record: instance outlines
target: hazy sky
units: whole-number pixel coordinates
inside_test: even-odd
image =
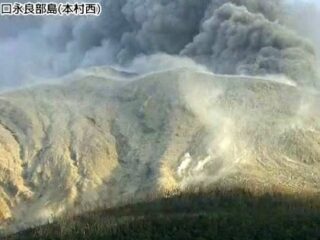
[[[205,0],[201,1],[179,0],[172,1],[154,0],[102,0],[106,9],[99,18],[69,18],[5,17],[0,19],[0,86],[18,86],[35,81],[46,81],[48,77],[64,75],[78,68],[102,65],[125,65],[139,55],[150,55],[158,52],[173,55],[183,55],[210,66],[213,72],[229,74],[234,73],[245,74],[276,73],[280,71],[278,66],[293,66],[293,62],[300,68],[311,59],[308,45],[299,37],[306,37],[311,40],[320,52],[320,33],[318,25],[320,16],[319,8],[296,3],[306,2],[315,3],[320,7],[320,0],[284,0],[292,3],[293,8],[286,7],[288,14],[288,25],[299,32],[295,35],[289,32],[286,26],[281,26],[276,20],[281,17],[279,0],[248,0],[234,1],[243,4],[245,8],[234,5],[232,0]],[[252,33],[254,29],[255,32],[249,41],[245,41],[248,32]],[[239,15],[246,24],[242,27],[235,21],[240,21]],[[276,39],[272,41],[264,36],[269,36]],[[284,49],[278,46],[295,46]],[[212,1],[212,7],[206,7]],[[235,14],[238,18],[230,18]],[[226,33],[233,35],[228,37]],[[248,53],[247,49],[253,50]]]

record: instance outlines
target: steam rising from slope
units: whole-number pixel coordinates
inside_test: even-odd
[[[187,56],[206,66],[215,73],[260,75],[265,74],[284,74],[302,84],[313,84],[316,78],[315,61],[315,52],[311,44],[281,24],[285,18],[284,2],[275,0],[198,0],[102,0],[103,12],[101,16],[96,18],[73,18],[67,17],[42,19],[38,18],[0,18],[1,31],[0,36],[0,68],[1,74],[0,85],[12,85],[29,83],[33,77],[25,77],[30,75],[51,76],[62,75],[81,67],[101,65],[120,65],[125,66],[138,56],[159,53]],[[14,25],[15,31],[9,26]]]
[[[72,213],[89,210],[102,203],[104,207],[113,207],[131,200],[137,201],[146,199],[149,195],[166,193],[193,187],[201,187],[220,183],[227,187],[253,182],[255,187],[271,187],[275,184],[293,191],[318,191],[320,171],[319,166],[320,152],[319,95],[293,86],[252,77],[222,76],[204,73],[202,68],[183,59],[188,68],[149,74],[132,78],[131,74],[116,72],[111,69],[96,68],[86,74],[77,73],[74,77],[74,81],[64,84],[48,85],[0,94],[0,222],[0,230],[14,230],[40,223],[68,211]],[[155,64],[163,55],[151,57]],[[172,57],[171,64],[175,65],[179,61]]]
[[[274,0],[103,0],[104,13],[99,18],[0,18],[0,88],[10,85],[19,86],[35,81],[48,81],[47,77],[63,75],[82,67],[102,65],[111,65],[126,71],[120,72],[110,68],[97,68],[69,75],[60,81],[71,81],[60,85],[45,86],[0,95],[0,218],[27,226],[37,221],[48,220],[52,214],[60,215],[67,211],[84,210],[87,204],[95,206],[102,200],[109,208],[129,199],[144,199],[148,194],[210,184],[230,175],[238,180],[278,184],[300,190],[302,185],[316,192],[319,185],[320,136],[318,95],[295,86],[315,85],[317,80],[315,49],[311,43],[286,27],[291,22],[283,9],[284,3]],[[266,82],[264,78],[229,76],[234,75],[276,75],[273,82]],[[164,69],[173,70],[159,73],[154,72]],[[210,72],[225,74],[220,76]]]

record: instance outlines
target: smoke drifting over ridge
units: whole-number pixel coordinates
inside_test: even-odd
[[[286,17],[284,2],[273,0],[267,1],[259,0],[135,0],[102,0],[103,11],[102,16],[95,18],[68,17],[56,18],[5,17],[0,18],[0,69],[1,73],[0,86],[21,85],[31,82],[34,75],[46,77],[62,75],[81,67],[101,65],[128,65],[138,56],[160,53],[188,57],[202,64],[215,73],[228,74],[246,74],[250,75],[283,74],[295,80],[300,84],[314,84],[317,78],[315,50],[310,42],[304,39],[283,24]]]
[[[140,200],[155,192],[169,192],[219,183],[228,186],[254,182],[257,187],[276,184],[296,191],[319,192],[320,126],[319,91],[297,87],[315,85],[317,81],[315,50],[311,42],[301,36],[307,36],[316,44],[317,38],[304,33],[294,21],[298,15],[289,13],[293,9],[300,12],[294,3],[291,9],[285,7],[288,3],[274,0],[105,0],[101,3],[105,9],[100,17],[81,18],[77,17],[12,17],[0,18],[0,88],[23,86],[35,82],[48,81],[83,67],[105,65],[126,71],[118,71],[105,67],[95,67],[78,71],[56,80],[66,83],[42,86],[1,94],[0,101],[0,189],[0,223],[4,218],[16,230],[43,222],[67,212],[85,211],[87,203],[95,209],[100,201],[112,208],[130,199]],[[317,31],[312,26],[308,31]]]

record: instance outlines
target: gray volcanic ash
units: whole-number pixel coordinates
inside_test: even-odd
[[[318,80],[315,51],[314,45],[320,45],[316,37],[317,27],[310,21],[306,22],[300,15],[307,15],[310,11],[302,9],[300,4],[290,4],[285,1],[273,0],[174,0],[105,0],[101,2],[104,10],[101,16],[94,18],[74,18],[64,17],[58,18],[6,17],[0,18],[0,70],[1,74],[0,83],[0,88],[25,85],[36,82],[43,82],[48,81],[48,77],[60,76],[82,67],[103,65],[127,67],[133,59],[142,55],[146,56],[159,53],[180,56],[187,56],[208,67],[211,71],[221,74],[237,74],[258,75],[281,74],[288,76],[302,85],[317,85]],[[313,41],[307,40],[300,36],[297,31],[308,37]],[[320,16],[319,11],[315,10],[310,16]],[[309,27],[301,30],[301,25]]]

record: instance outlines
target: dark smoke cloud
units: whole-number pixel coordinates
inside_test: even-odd
[[[194,39],[192,43],[188,44],[182,52],[182,54],[195,58],[212,67],[213,71],[220,73],[239,74],[238,73],[260,75],[266,74],[283,73],[298,81],[312,81],[315,77],[314,63],[315,61],[315,53],[310,43],[278,23],[269,21],[262,15],[249,12],[247,8],[242,6],[240,7],[228,3],[215,10],[212,16],[203,22],[200,33]]]
[[[179,54],[193,39],[199,32],[201,24],[205,19],[211,17],[219,7],[227,3],[232,2],[238,5],[245,5],[253,12],[262,12],[267,19],[275,19],[279,12],[276,6],[276,1],[236,0],[232,1],[222,0],[201,0],[197,1],[191,0],[160,0],[156,1],[152,0],[135,0],[121,1],[109,0],[104,2],[104,8],[109,10],[110,15],[106,13],[99,21],[99,25],[104,32],[104,36],[119,43],[119,51],[116,57],[119,62],[125,62],[132,59],[139,54],[150,54],[158,52],[164,52],[170,54]]]
[[[0,17],[0,85],[19,84],[29,81],[27,76],[36,74],[45,77],[62,75],[81,67],[101,65],[128,65],[136,56],[160,53],[181,56],[187,56],[203,64],[216,73],[260,75],[267,74],[284,74],[302,84],[313,82],[316,78],[314,65],[315,59],[315,54],[311,44],[284,26],[284,9],[282,1],[273,0],[134,0],[102,0],[103,13],[100,17],[82,18],[69,17],[57,18],[29,18],[15,19],[13,23]]]

